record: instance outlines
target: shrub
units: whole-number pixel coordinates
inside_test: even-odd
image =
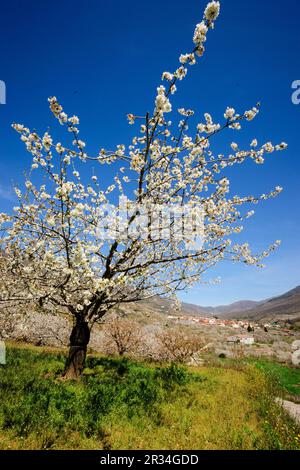
[[[177,363],[183,363],[188,361],[192,357],[194,353],[198,352],[202,348],[202,343],[199,338],[188,334],[178,328],[173,328],[157,334],[156,338],[158,343],[158,358],[163,361],[169,361]]]

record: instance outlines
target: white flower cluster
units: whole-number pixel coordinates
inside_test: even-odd
[[[220,2],[218,1],[211,1],[206,7],[206,8],[204,12],[204,16],[209,23],[210,21],[210,23],[215,21],[219,15],[220,11]]]
[[[170,82],[172,82],[174,78],[174,75],[169,72],[163,72],[162,76],[162,80],[166,80]]]
[[[214,124],[211,116],[209,113],[205,113],[205,115],[204,115],[206,123],[205,124],[201,123],[200,122],[197,126],[197,129],[200,134],[203,133],[211,134],[219,130],[221,126],[219,125],[221,124]]]
[[[161,85],[157,89],[157,96],[155,102],[155,107],[156,105],[155,111],[159,114],[168,113],[172,111],[172,107],[170,102],[166,94],[166,91],[165,87]]]
[[[214,22],[219,15],[220,9],[220,3],[217,1],[211,1],[207,6],[204,13],[203,20],[197,24],[194,32],[193,41],[196,47],[195,50],[196,54],[200,57],[202,56],[205,50],[204,45],[203,45],[206,41],[206,36],[209,28],[214,28]]]
[[[195,30],[193,38],[193,42],[195,43],[196,47],[196,54],[200,57],[202,56],[205,50],[203,43],[206,42],[206,35],[208,30],[208,26],[206,25],[204,21],[200,22],[202,23],[197,24]]]
[[[251,110],[247,111],[246,110],[245,116],[248,121],[250,121],[254,119],[257,115],[259,112],[258,108],[254,107]]]
[[[220,3],[217,1],[212,1],[207,5],[201,22],[197,24],[194,33],[193,40],[195,47],[193,51],[180,55],[179,61],[182,65],[173,73],[166,71],[162,73],[162,80],[165,80],[170,83],[168,91],[163,88],[165,87],[159,87],[157,96],[155,102],[155,110],[157,114],[159,125],[164,125],[163,114],[171,111],[172,107],[168,95],[176,93],[176,86],[175,84],[177,80],[181,81],[187,76],[187,69],[184,65],[194,65],[196,62],[196,58],[195,54],[200,57],[202,56],[205,50],[204,45],[207,39],[207,35],[209,28],[214,28],[214,22],[219,15],[220,9]],[[134,115],[128,115],[130,125],[134,123]],[[235,123],[232,127],[237,128],[239,124]]]
[[[181,55],[179,59],[180,63],[184,64],[189,63],[187,64],[193,65],[197,62],[196,61],[194,53],[190,53],[186,54],[181,54]]]

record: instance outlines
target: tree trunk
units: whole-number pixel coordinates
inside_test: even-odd
[[[86,356],[87,352],[87,346],[89,342],[90,338],[90,329],[87,322],[77,319],[77,320],[72,330],[70,337],[69,354],[66,363],[65,371],[64,372],[63,377],[67,379],[75,379],[79,377],[82,373],[85,365]]]

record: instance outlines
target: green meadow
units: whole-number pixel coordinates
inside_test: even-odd
[[[283,396],[284,392],[296,393],[300,381],[299,370],[264,363],[238,364],[224,361],[208,367],[190,368],[175,365],[140,362],[131,359],[97,356],[89,356],[82,379],[75,381],[65,381],[61,379],[65,358],[64,353],[55,350],[11,344],[7,352],[7,364],[0,367],[0,449],[179,449],[300,449],[300,430],[275,401],[276,396]]]

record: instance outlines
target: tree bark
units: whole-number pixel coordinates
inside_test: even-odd
[[[82,373],[85,366],[86,355],[87,353],[87,348],[90,338],[90,329],[88,324],[86,321],[77,319],[77,320],[72,330],[70,337],[69,352],[63,377],[67,379],[77,379]]]

